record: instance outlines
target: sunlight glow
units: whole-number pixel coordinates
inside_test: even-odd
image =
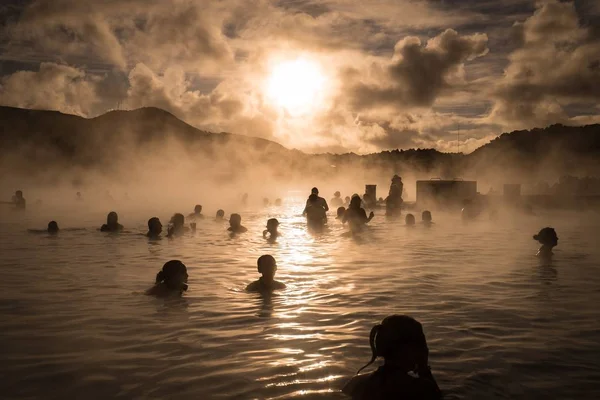
[[[317,62],[302,58],[280,62],[273,67],[267,82],[266,89],[267,96],[273,104],[282,107],[292,116],[301,116],[315,111],[322,105],[324,94],[326,78]]]

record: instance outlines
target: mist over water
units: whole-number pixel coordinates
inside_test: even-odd
[[[540,211],[536,217],[502,214],[496,224],[483,219],[465,226],[458,215],[433,213],[435,226],[406,228],[401,221],[386,220],[381,209],[361,238],[343,237],[345,230],[330,211],[329,229],[321,235],[310,235],[301,214],[305,192],[283,193],[284,206],[259,208],[262,197],[253,194],[248,208],[240,206],[233,189],[225,194],[226,202],[204,193],[204,221],[199,219],[197,233],[150,243],[144,236],[147,218],[158,215],[165,226],[172,212],[190,213],[196,201],[158,187],[159,200],[173,199],[169,207],[145,193],[131,192],[129,202],[120,197],[112,204],[95,197],[59,206],[46,193],[40,206],[24,191],[30,205],[25,213],[3,211],[0,229],[3,281],[0,299],[2,346],[0,369],[3,398],[190,398],[304,398],[311,399],[344,398],[338,389],[371,357],[367,339],[371,327],[390,313],[410,314],[422,322],[428,339],[432,369],[447,398],[589,398],[599,392],[600,370],[600,312],[596,305],[600,300],[600,251],[595,243],[600,218],[594,213]],[[143,295],[165,261],[180,258],[188,267],[190,288],[181,299],[157,299]],[[278,260],[277,278],[289,287],[268,297],[244,292],[245,285],[257,278],[256,259],[267,252]],[[530,237],[544,226],[555,226],[560,239],[552,266],[541,266],[536,256],[537,243]],[[214,222],[216,209],[240,213],[249,232],[234,238],[227,236],[227,222]],[[126,232],[117,236],[96,231],[111,209],[118,211]],[[268,218],[278,218],[283,236],[271,244],[260,235]],[[50,219],[57,219],[62,230],[57,237],[28,233],[25,228],[44,228]],[[69,232],[68,227],[85,228]]]

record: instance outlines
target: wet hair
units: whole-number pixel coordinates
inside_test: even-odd
[[[542,244],[547,244],[550,242],[554,242],[559,239],[558,238],[555,229],[550,227],[546,227],[542,229],[541,229],[538,234],[533,236],[533,239],[536,240]]]
[[[431,222],[432,220],[432,216],[430,211],[426,210],[422,212],[422,220],[426,222]]]
[[[219,217],[223,218],[225,214],[224,210],[220,209],[216,212],[216,216]]]
[[[371,360],[364,366],[358,370],[357,374],[375,362],[378,357],[389,358],[394,357],[403,346],[413,346],[419,348],[426,348],[427,346],[425,335],[421,324],[413,318],[405,315],[393,315],[385,318],[382,323],[374,326],[371,330],[369,337],[369,341],[372,354]]]
[[[267,228],[273,227],[277,228],[275,227],[279,226],[279,222],[276,218],[272,218],[267,221]]]
[[[107,215],[107,224],[110,224],[111,222],[112,219],[114,223],[118,223],[118,215],[116,212],[112,211]]]
[[[413,214],[407,214],[405,218],[405,221],[406,225],[414,225],[415,223],[415,218]]]
[[[313,203],[318,201],[318,195],[313,193],[313,194],[310,195],[308,199],[309,201],[309,202]]]
[[[200,205],[196,205],[194,208],[194,212],[196,213],[200,213],[202,210],[202,206]]]
[[[350,200],[349,208],[360,208],[361,202],[361,201],[360,197],[356,194],[355,193],[352,197],[351,202]]]
[[[263,255],[258,258],[257,262],[258,272],[262,274],[269,273],[273,274],[276,269],[276,261],[273,256],[266,254],[268,255]]]
[[[177,213],[172,216],[171,221],[174,225],[184,225],[185,221],[185,217],[181,213]]]
[[[241,216],[239,214],[235,213],[230,215],[230,223],[236,223],[240,224],[241,222]]]
[[[318,188],[314,187],[311,190],[311,194],[317,194],[317,196],[319,192]]]
[[[179,260],[171,260],[164,264],[161,271],[156,275],[156,279],[155,283],[158,284],[163,283],[167,283],[179,274],[183,272],[187,273],[187,269],[185,265]],[[187,285],[185,285],[183,290],[187,290]]]
[[[59,231],[59,229],[58,225],[56,221],[50,221],[48,224],[47,229],[49,233],[55,233]]]
[[[346,210],[345,207],[341,206],[337,208],[337,217],[342,217],[344,214]]]
[[[153,217],[148,220],[148,229],[151,231],[153,231],[155,226],[158,224],[160,224],[160,221],[158,217]]]

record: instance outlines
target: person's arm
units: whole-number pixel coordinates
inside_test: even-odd
[[[371,211],[369,215],[369,216],[366,221],[367,223],[371,221],[374,217],[375,215],[373,211]]]
[[[327,213],[329,210],[329,208],[327,203],[325,199],[323,197],[323,207]]]
[[[307,214],[307,210],[309,206],[309,200],[307,200],[306,203],[305,207],[302,213],[303,217],[304,216]]]
[[[418,369],[419,379],[422,379],[426,381],[426,387],[424,395],[424,399],[431,400],[438,400],[443,398],[442,393],[436,381],[431,372],[431,368],[427,365],[426,367]]]

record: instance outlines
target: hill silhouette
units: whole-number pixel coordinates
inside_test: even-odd
[[[128,111],[112,111],[98,117],[89,119],[54,111],[32,110],[0,106],[0,156],[4,160],[11,159],[11,173],[25,172],[29,174],[50,167],[58,170],[68,168],[116,168],[120,160],[131,159],[157,150],[173,141],[179,143],[194,159],[219,161],[230,168],[230,173],[259,165],[270,165],[276,176],[325,175],[342,174],[350,168],[389,173],[410,173],[427,177],[434,175],[445,178],[464,176],[479,178],[501,173],[505,179],[548,179],[568,174],[579,175],[591,175],[600,173],[600,125],[573,127],[554,125],[544,129],[523,130],[503,134],[469,154],[444,153],[431,149],[394,150],[365,155],[348,154],[323,154],[311,155],[288,149],[277,143],[264,139],[226,133],[213,133],[200,130],[182,121],[170,113],[159,108],[145,108]],[[13,162],[17,156],[27,162]]]

